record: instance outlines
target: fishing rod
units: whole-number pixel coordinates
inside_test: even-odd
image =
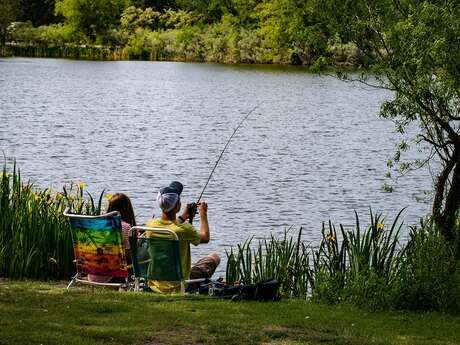
[[[217,160],[201,192],[197,201],[197,202],[192,203],[191,206],[189,216],[189,222],[192,223],[193,221],[194,216],[197,210],[197,205],[199,204],[202,197],[210,181],[212,176],[215,171],[229,144],[234,136],[238,130],[246,120],[262,103],[262,102],[255,106],[247,113],[246,114],[235,129],[232,134],[227,141]]]

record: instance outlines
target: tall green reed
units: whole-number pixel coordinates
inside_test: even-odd
[[[330,220],[327,227],[323,222],[321,242],[317,248],[313,248],[302,241],[301,236],[303,230],[301,227],[296,238],[290,235],[291,229],[287,229],[280,240],[273,235],[268,239],[260,240],[253,245],[253,238],[249,238],[246,242],[227,251],[227,282],[232,283],[239,280],[245,283],[256,283],[268,278],[274,278],[279,281],[282,294],[294,296],[310,296],[319,300],[334,303],[340,301],[348,288],[355,292],[361,289],[372,292],[374,288],[367,284],[377,277],[378,283],[387,284],[393,280],[397,270],[399,259],[398,239],[402,225],[398,222],[403,209],[396,217],[390,227],[386,228],[382,214],[374,214],[370,210],[370,225],[362,231],[358,215],[355,211],[355,226],[353,230],[345,230],[343,225],[339,224],[339,231]]]
[[[385,229],[385,220],[381,214],[374,215],[370,209],[370,225],[363,233],[361,229],[358,215],[355,211],[356,225],[354,231],[348,231],[344,233],[345,237],[349,262],[349,278],[353,279],[363,274],[367,275],[370,269],[379,276],[386,279],[388,284],[390,282],[394,272],[397,272],[396,267],[398,260],[398,254],[397,249],[400,231],[402,227],[402,223],[397,223],[404,209],[402,209],[397,215],[388,230]]]
[[[318,250],[312,250],[313,264],[310,283],[314,288],[315,279],[315,275],[322,272],[330,276],[337,276],[342,278],[342,286],[343,284],[343,280],[347,267],[347,238],[343,227],[340,223],[340,227],[342,242],[337,233],[335,225],[330,220],[328,223],[328,230],[326,231],[325,223],[322,224],[322,238]]]
[[[66,186],[63,193],[56,193],[49,188],[39,191],[30,181],[24,182],[15,161],[10,171],[5,162],[2,170],[0,184],[0,277],[21,278],[55,279],[68,278],[74,270],[73,259],[73,252],[70,225],[63,213],[67,207],[85,214],[100,214],[102,199],[102,193],[96,206],[91,196],[89,200],[84,198],[84,184]]]
[[[239,281],[245,284],[258,283],[266,279],[271,278],[277,279],[280,285],[281,294],[295,296],[307,296],[307,292],[309,276],[309,246],[301,242],[302,228],[300,228],[296,240],[290,235],[291,228],[285,230],[283,237],[279,239],[272,234],[269,239],[259,240],[254,246],[252,245],[253,237],[249,238],[243,245],[238,245],[234,251],[232,247],[227,253],[227,283],[233,283]]]
[[[22,181],[21,175],[14,162],[11,174],[7,171],[6,163],[3,168],[0,187],[0,276],[16,278],[43,278],[54,277],[58,278],[71,276],[73,253],[71,242],[70,231],[68,223],[62,215],[65,206],[63,197],[53,197],[50,189],[36,191],[32,183]]]

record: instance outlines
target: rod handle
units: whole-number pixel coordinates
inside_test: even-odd
[[[194,223],[193,222],[194,217],[197,211],[197,203],[193,202],[190,207],[189,214],[189,219],[188,219],[190,224]]]

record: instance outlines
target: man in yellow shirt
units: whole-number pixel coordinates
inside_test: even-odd
[[[175,232],[179,239],[179,246],[181,266],[185,279],[191,279],[210,278],[221,261],[218,253],[211,253],[201,259],[192,267],[191,262],[190,243],[197,245],[201,243],[208,243],[210,239],[209,226],[207,215],[208,206],[206,202],[202,202],[198,204],[198,210],[200,218],[200,228],[199,232],[187,220],[192,209],[190,204],[187,205],[183,214],[176,218],[181,209],[180,195],[184,187],[180,182],[174,181],[168,187],[161,188],[157,196],[157,202],[162,211],[161,217],[156,219],[152,219],[146,223],[146,227],[157,227],[166,228]],[[171,293],[180,291],[180,282],[176,281],[149,281],[149,286],[153,291],[163,293]]]

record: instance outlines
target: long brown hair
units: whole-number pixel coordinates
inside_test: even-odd
[[[109,201],[108,207],[107,209],[107,213],[114,211],[118,211],[120,213],[122,220],[128,223],[132,226],[136,226],[136,223],[133,208],[129,197],[122,193],[115,193]]]

